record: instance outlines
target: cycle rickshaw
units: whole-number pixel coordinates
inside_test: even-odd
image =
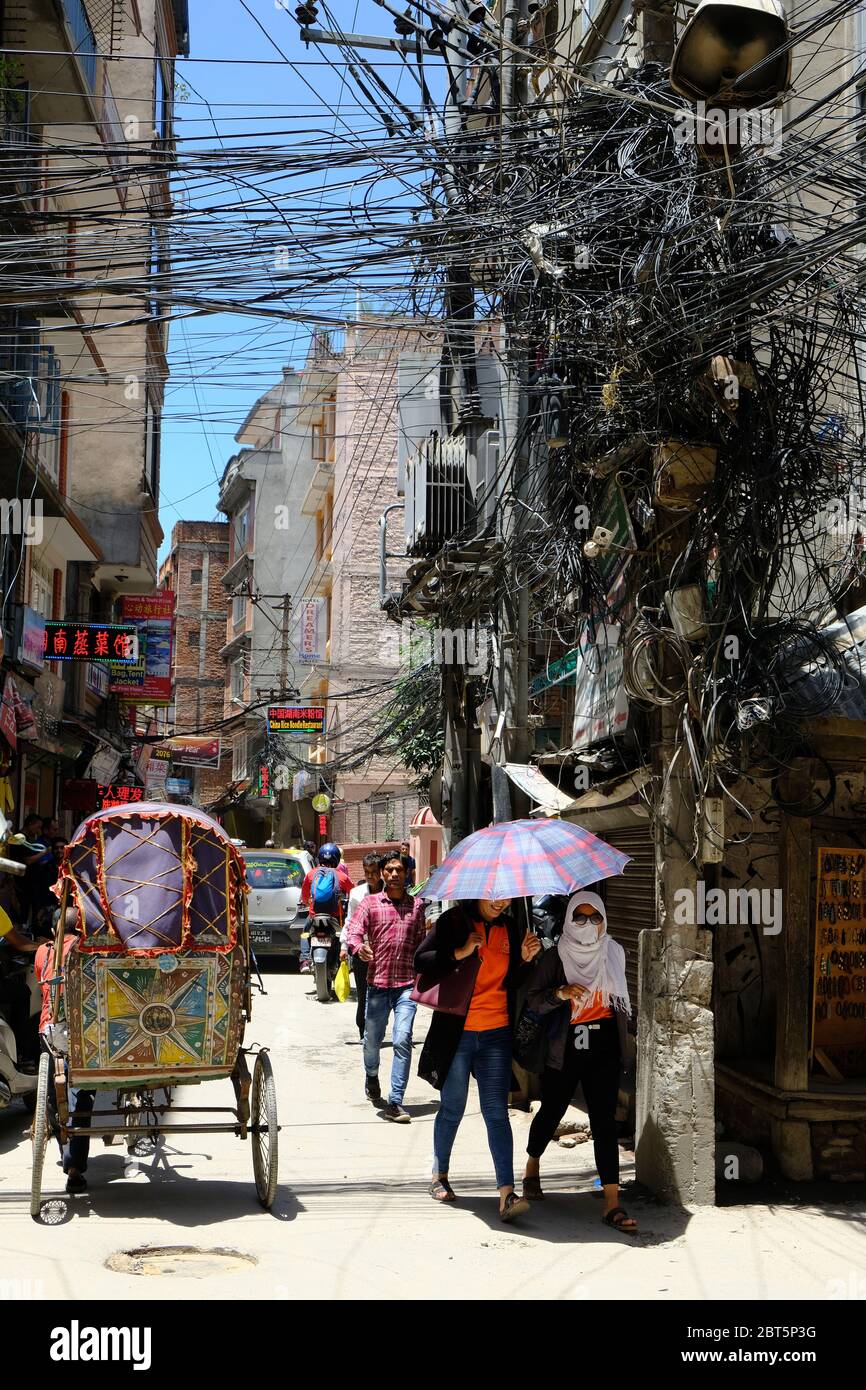
[[[251,1142],[255,1186],[259,1201],[267,1210],[275,1199],[278,1176],[278,1132],[275,1083],[268,1052],[243,1047],[244,1030],[251,1018],[251,961],[243,858],[219,824],[198,809],[159,803],[138,803],[97,812],[81,823],[65,852],[58,883],[61,910],[50,974],[54,1026],[41,1057],[32,1133],[33,1151],[31,1214],[36,1219],[41,1211],[43,1164],[50,1134],[62,1144],[78,1134],[111,1143],[118,1134],[130,1148],[165,1135],[232,1133]],[[174,1087],[228,1079],[233,1084],[234,1107],[174,1104]],[[117,1093],[112,1109],[95,1111],[89,1124],[76,1127],[67,1102],[70,1087]],[[77,913],[78,939],[63,952],[68,908]],[[252,1077],[246,1059],[256,1055]],[[194,1117],[223,1116],[222,1122]]]

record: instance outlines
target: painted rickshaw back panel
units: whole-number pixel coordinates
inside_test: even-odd
[[[245,954],[240,943],[230,953],[178,952],[151,956],[87,954],[73,950],[67,958],[67,1013],[71,1083],[95,1089],[112,1089],[118,1086],[185,1084],[231,1076],[242,1036],[242,1011],[245,983]]]

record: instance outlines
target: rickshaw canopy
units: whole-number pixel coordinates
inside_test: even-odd
[[[64,886],[78,910],[81,926],[80,951],[145,956],[184,950],[230,952],[236,944],[246,886],[243,859],[221,826],[207,814],[195,808],[159,803],[139,803],[128,807],[113,807],[89,816],[76,831],[65,851],[56,890],[61,897]]]

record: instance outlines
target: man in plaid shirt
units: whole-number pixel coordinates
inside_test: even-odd
[[[389,1098],[383,1114],[390,1120],[407,1123],[411,1118],[402,1105],[411,1065],[412,1035],[416,1006],[411,997],[415,976],[413,961],[415,951],[426,933],[424,901],[406,894],[407,865],[402,855],[395,853],[383,858],[381,871],[385,887],[382,893],[368,895],[348,924],[347,943],[349,951],[368,962],[366,1013],[363,1054],[366,1077],[365,1095],[375,1103],[381,1099],[381,1091],[378,1077],[380,1050],[390,1014],[394,1014],[392,1029],[393,1057]]]

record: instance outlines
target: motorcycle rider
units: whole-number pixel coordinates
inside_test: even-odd
[[[312,917],[311,893],[313,881],[322,868],[330,868],[334,870],[340,895],[337,907],[337,919],[341,926],[343,918],[342,898],[349,895],[353,887],[351,879],[341,864],[342,855],[338,846],[333,843],[327,843],[318,850],[318,865],[307,873],[301,891],[301,901],[306,905]],[[300,956],[300,973],[309,973],[311,968],[311,950],[309,930],[301,933]]]
[[[0,1010],[12,1031],[18,1051],[17,1064],[20,1070],[30,1070],[35,1064],[36,1059],[32,1054],[32,1044],[28,1042],[28,1025],[30,1014],[30,992],[25,978],[18,972],[13,973],[10,967],[15,965],[8,958],[10,951],[22,955],[35,955],[39,943],[26,936],[18,929],[7,911],[0,905]]]

